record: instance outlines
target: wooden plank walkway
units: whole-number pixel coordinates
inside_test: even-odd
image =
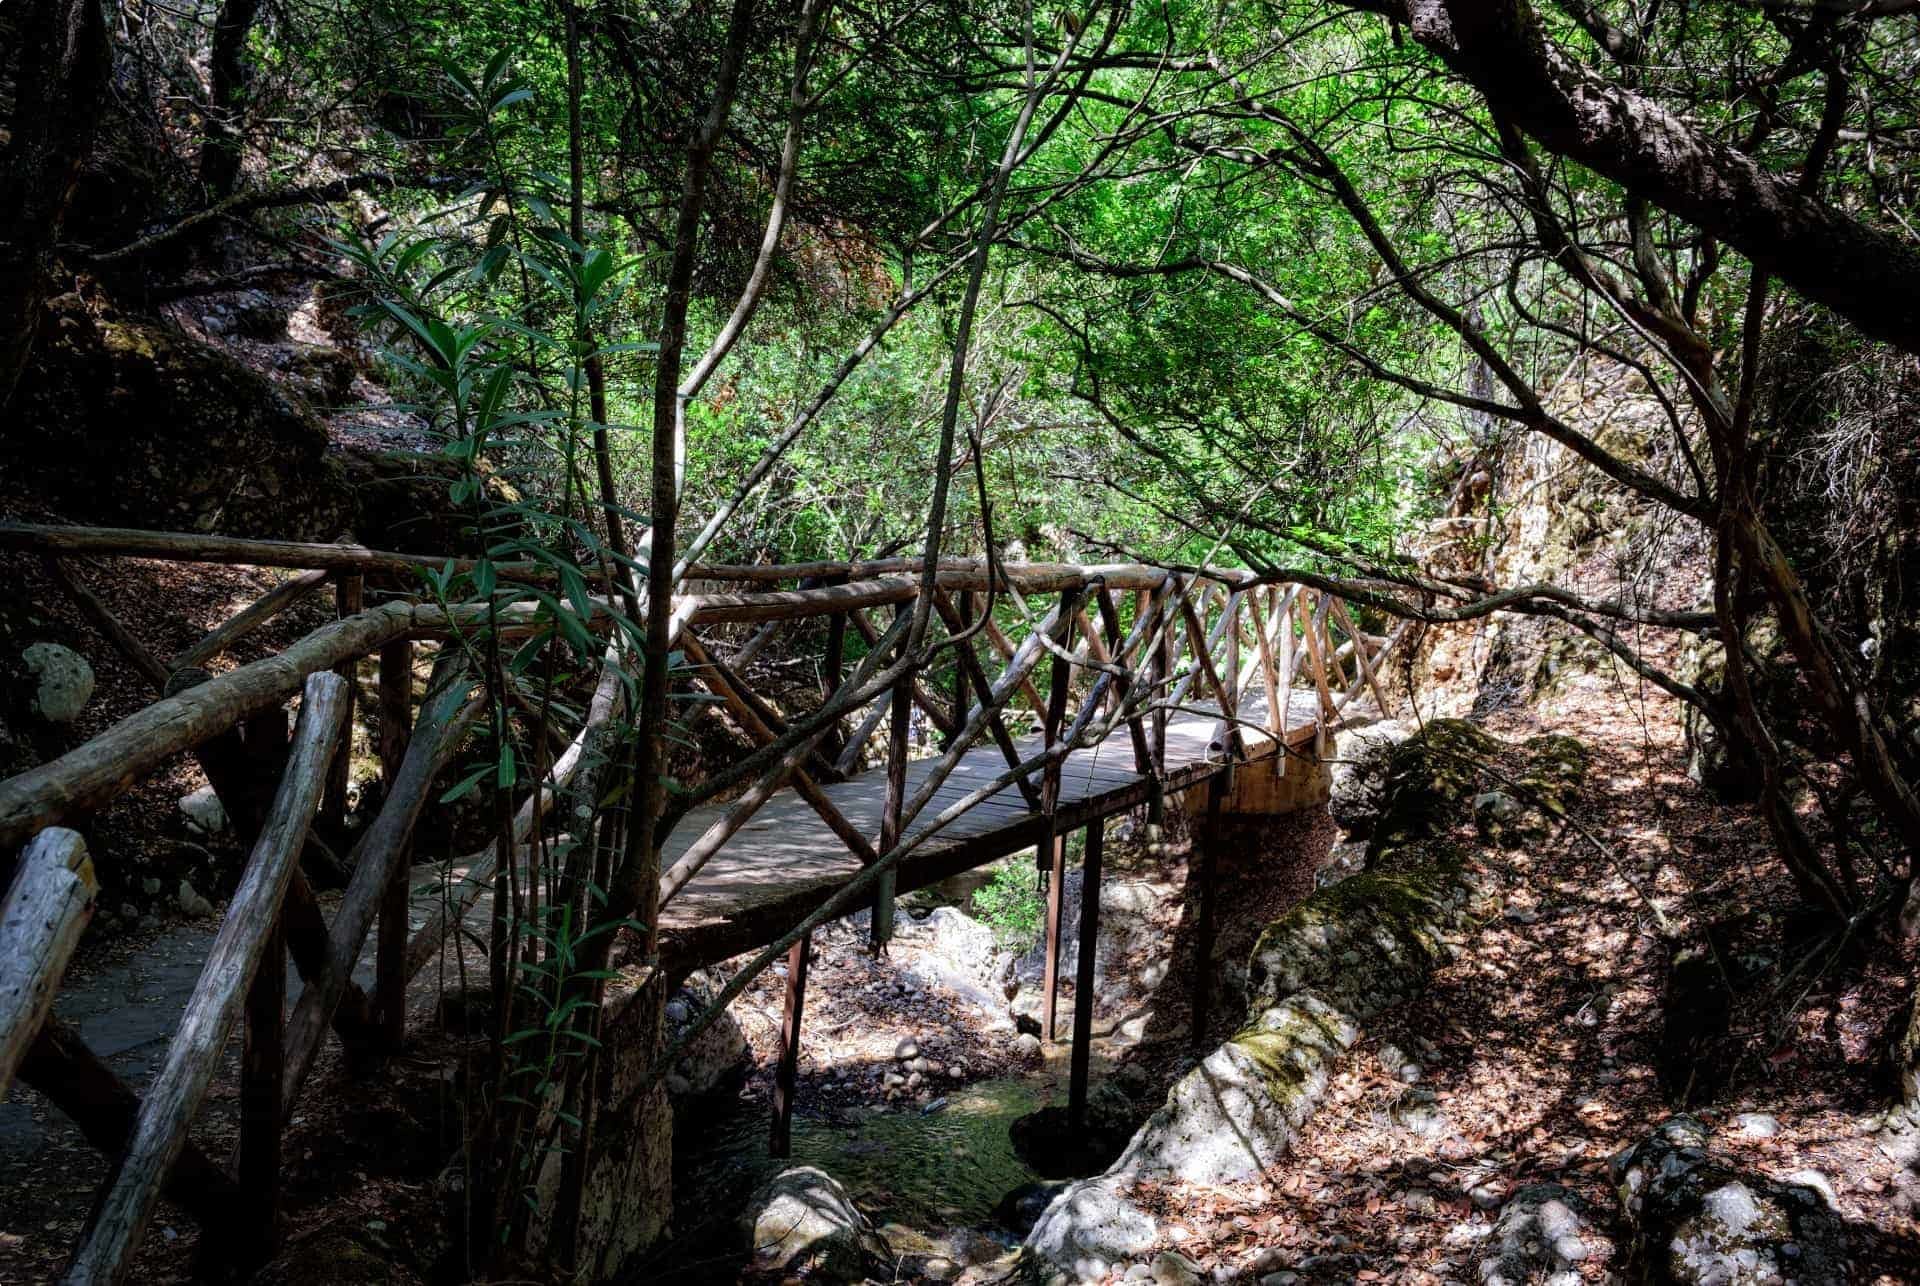
[[[820,905],[861,868],[858,861],[804,800],[785,789],[767,802],[664,910],[661,921],[662,953],[670,973],[692,970],[775,940]],[[906,893],[1041,842],[1046,836],[1045,819],[1027,808],[1017,786],[1009,785],[948,825],[897,866],[897,892]],[[1143,803],[1151,793],[1148,778],[1135,772],[1129,736],[1123,724],[1104,743],[1075,752],[1063,764],[1057,826],[1064,831]],[[1173,794],[1203,780],[1224,765],[1225,755],[1209,745],[1221,723],[1214,717],[1183,712],[1168,720],[1164,789]],[[989,745],[967,752],[918,820],[921,824],[1006,770],[1000,750]],[[886,776],[877,770],[822,789],[853,825],[869,836],[878,835]],[[665,846],[662,866],[670,867],[728,806],[717,804],[687,814]],[[1318,707],[1314,692],[1297,688],[1290,693],[1286,740],[1297,749],[1310,740]],[[1276,746],[1264,732],[1243,728],[1250,762],[1272,757]],[[1265,726],[1265,695],[1256,689],[1241,698],[1241,720]],[[907,792],[910,797],[938,759],[923,759],[908,765]],[[1018,741],[1023,758],[1040,751],[1039,737]]]

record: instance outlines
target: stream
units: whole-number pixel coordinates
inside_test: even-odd
[[[940,1110],[855,1108],[835,1122],[796,1114],[792,1124],[792,1157],[782,1160],[767,1155],[770,1109],[764,1101],[745,1096],[702,1109],[698,1121],[682,1119],[676,1126],[675,1235],[646,1280],[711,1280],[723,1261],[739,1259],[732,1242],[734,1221],[755,1189],[785,1167],[806,1165],[821,1168],[838,1180],[898,1254],[947,1255],[957,1239],[975,1243],[990,1237],[1011,1246],[1012,1235],[994,1227],[993,1211],[1008,1192],[1038,1177],[1013,1150],[1008,1126],[1045,1102],[1045,1080],[1019,1077],[981,1081],[951,1092]]]

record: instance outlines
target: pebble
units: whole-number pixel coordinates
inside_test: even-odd
[[[1742,1113],[1735,1117],[1733,1123],[1738,1131],[1743,1137],[1757,1139],[1767,1139],[1775,1137],[1780,1132],[1780,1125],[1776,1117],[1763,1113]]]
[[[900,1041],[896,1047],[894,1058],[904,1063],[919,1057],[920,1047],[914,1038],[909,1037]]]

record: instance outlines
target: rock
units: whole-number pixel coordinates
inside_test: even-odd
[[[224,807],[212,787],[208,786],[197,790],[178,800],[178,807],[185,817],[189,830],[200,836],[210,836],[225,832],[229,823]]]
[[[897,1044],[894,1056],[897,1061],[908,1062],[917,1058],[920,1052],[920,1047],[915,1039],[910,1037],[904,1039]]]
[[[1393,1043],[1384,1043],[1378,1049],[1377,1058],[1389,1076],[1406,1084],[1415,1084],[1420,1080],[1423,1072],[1419,1064]]]
[[[1612,1174],[1624,1214],[1633,1229],[1633,1256],[1655,1279],[1690,1286],[1753,1286],[1791,1281],[1810,1284],[1848,1280],[1844,1225],[1817,1187],[1743,1171],[1733,1161],[1710,1150],[1708,1128],[1695,1117],[1675,1116],[1612,1161]]]
[[[730,1011],[724,1013],[695,1039],[665,1078],[668,1091],[678,1106],[687,1101],[733,1091],[743,1083],[751,1062],[751,1051],[744,1033]],[[677,1039],[719,994],[720,986],[706,970],[692,974],[667,1001],[665,1019],[669,1041]]]
[[[217,912],[212,903],[196,891],[188,880],[182,879],[179,885],[176,897],[180,910],[186,915],[203,918],[212,918]]]
[[[50,725],[64,725],[73,722],[86,706],[95,689],[95,676],[85,657],[72,649],[56,643],[36,642],[23,649],[21,659],[33,688],[29,703],[30,711]]]
[[[329,431],[310,409],[270,379],[182,329],[119,312],[75,290],[48,300],[39,339],[0,434],[0,470],[21,470],[70,521],[305,540],[330,540],[353,523],[356,501],[339,464],[328,456]]]
[[[782,1171],[754,1194],[738,1221],[750,1248],[752,1270],[762,1273],[803,1274],[811,1281],[853,1283],[875,1274],[885,1279],[891,1276],[890,1254],[835,1179],[815,1167],[801,1166]]]
[[[1474,1271],[1482,1286],[1527,1286],[1540,1281],[1552,1286],[1576,1286],[1580,1279],[1579,1265],[1594,1256],[1597,1250],[1611,1250],[1605,1238],[1592,1231],[1596,1212],[1575,1192],[1556,1184],[1534,1184],[1520,1189],[1506,1202],[1493,1229],[1481,1247]]]
[[[1326,860],[1315,873],[1315,888],[1328,888],[1364,870],[1368,845],[1364,839],[1350,839],[1337,842],[1330,846]]]
[[[1016,1037],[1014,1044],[1014,1049],[1017,1055],[1024,1059],[1032,1059],[1040,1057],[1042,1050],[1042,1043],[1038,1035],[1030,1032],[1023,1032]]]
[[[1760,1113],[1743,1113],[1734,1117],[1732,1123],[1742,1137],[1754,1139],[1766,1139],[1775,1137],[1779,1133],[1780,1125],[1776,1118],[1768,1114]]]
[[[1493,834],[1510,825],[1521,817],[1525,811],[1524,806],[1510,795],[1501,791],[1489,791],[1475,797],[1473,805],[1476,822],[1483,834]]]
[[[1036,1182],[1022,1185],[1009,1191],[996,1206],[994,1216],[998,1223],[1023,1237],[1053,1200],[1067,1185],[1062,1182]]]
[[[1365,838],[1379,816],[1384,798],[1388,764],[1394,747],[1409,737],[1410,730],[1396,721],[1383,721],[1341,732],[1335,746],[1336,761],[1331,767],[1328,808],[1333,818],[1349,835]]]
[[[1201,1273],[1198,1265],[1173,1251],[1162,1251],[1152,1262],[1148,1276],[1158,1286],[1196,1286],[1201,1280]]]

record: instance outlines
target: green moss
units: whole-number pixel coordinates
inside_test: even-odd
[[[1390,761],[1386,786],[1386,807],[1375,829],[1368,857],[1370,866],[1412,845],[1432,846],[1434,859],[1457,864],[1461,856],[1446,849],[1446,835],[1453,825],[1465,819],[1476,784],[1479,764],[1502,751],[1503,743],[1465,720],[1443,719],[1426,723],[1421,730],[1395,748]]]
[[[1230,1043],[1255,1065],[1272,1099],[1283,1102],[1297,1096],[1305,1087],[1308,1076],[1344,1047],[1342,1035],[1331,1018],[1297,1005],[1287,1005],[1266,1011],[1259,1021],[1232,1037]]]

